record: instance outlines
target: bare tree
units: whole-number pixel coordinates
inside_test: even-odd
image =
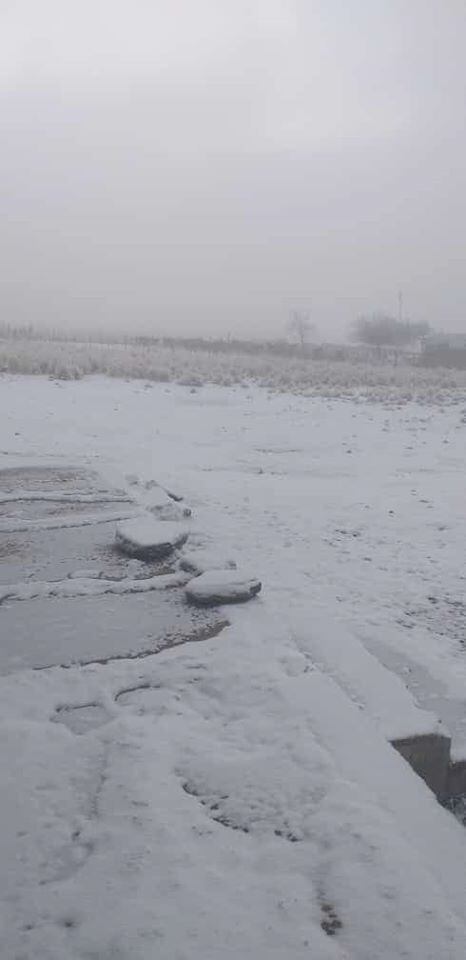
[[[315,326],[310,320],[309,313],[296,310],[292,310],[288,325],[289,332],[297,341],[302,351],[304,352],[315,330]]]

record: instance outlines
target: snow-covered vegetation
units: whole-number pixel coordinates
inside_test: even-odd
[[[257,384],[275,392],[309,396],[360,398],[364,400],[403,403],[414,401],[445,404],[466,401],[466,371],[422,368],[405,361],[376,363],[371,358],[365,361],[350,347],[339,351],[340,359],[329,359],[325,353],[322,359],[306,356],[280,356],[265,348],[250,354],[188,348],[182,341],[168,345],[154,342],[140,343],[104,343],[55,340],[7,339],[0,341],[0,373],[40,374],[66,380],[97,374],[130,379],[141,379],[152,382],[174,382],[195,387],[207,384],[231,386]]]

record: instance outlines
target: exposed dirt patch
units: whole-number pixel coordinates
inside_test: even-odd
[[[342,929],[343,925],[334,906],[330,902],[323,900],[320,905],[322,914],[321,925],[322,930],[329,936],[334,936]]]
[[[129,558],[121,552],[117,544],[113,543],[104,543],[99,551],[99,557],[102,561],[107,563],[109,569],[120,572],[121,578],[126,577],[137,580],[142,579],[148,579],[154,576],[160,576],[168,574],[172,574],[176,572],[174,564],[165,560],[142,561],[135,558]]]

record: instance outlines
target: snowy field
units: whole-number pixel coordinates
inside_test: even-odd
[[[94,377],[73,381],[6,375],[0,378],[0,466],[80,463],[117,478],[136,493],[153,479],[182,494],[193,511],[189,542],[195,550],[233,561],[263,581],[263,593],[248,605],[227,612],[232,625],[215,638],[141,660],[41,671],[23,670],[1,679],[1,766],[6,773],[0,870],[4,895],[0,955],[8,960],[258,960],[399,960],[463,960],[466,931],[466,834],[388,744],[388,738],[435,728],[437,717],[451,730],[457,757],[466,753],[466,608],[464,600],[466,425],[463,387],[453,375],[396,369],[384,395],[382,382],[353,390],[359,398],[375,393],[388,402],[375,404],[332,398],[326,389],[273,382],[267,390],[254,386],[196,386]],[[49,723],[57,709],[85,706],[82,723]],[[411,389],[400,377],[419,378]],[[410,391],[424,402],[407,402]]]

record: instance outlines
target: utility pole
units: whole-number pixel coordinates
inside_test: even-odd
[[[398,320],[400,324],[403,322],[403,294],[401,288],[398,292]]]

